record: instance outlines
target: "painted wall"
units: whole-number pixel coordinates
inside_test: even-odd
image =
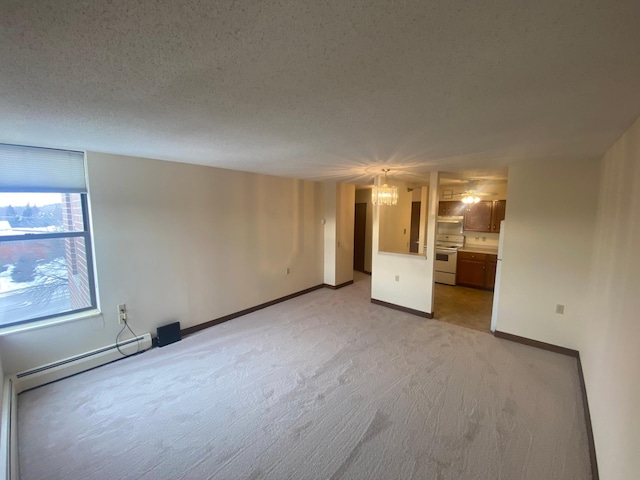
[[[640,384],[638,380],[640,325],[640,224],[640,118],[606,154],[602,161],[599,203],[591,277],[591,290],[584,300],[589,300],[579,346],[592,419],[600,476],[604,480],[624,480],[638,477],[640,466],[638,447],[640,443],[640,415],[637,410],[640,403]]]
[[[424,213],[423,220],[427,224],[432,226],[426,230],[426,235],[423,239],[427,245],[427,257],[423,254],[403,254],[380,251],[378,247],[381,235],[380,221],[381,213],[384,209],[393,207],[382,206],[374,207],[373,224],[372,282],[371,293],[371,298],[427,313],[433,313],[433,256],[435,241],[435,224],[437,209],[435,200],[438,194],[437,188],[429,192],[431,199],[427,202],[427,187],[421,190],[421,198],[427,206],[428,215]],[[437,179],[437,173],[434,172],[431,177]],[[409,206],[413,197],[409,194]]]
[[[323,278],[323,240],[324,188],[322,184],[193,165],[94,153],[88,153],[88,172],[101,316],[93,318],[0,337],[0,349],[5,372],[15,372],[113,343],[119,330],[116,304],[126,303],[132,328],[138,333],[155,332],[157,326],[176,320],[184,327],[195,325],[320,284]]]
[[[497,330],[574,349],[579,348],[579,331],[584,327],[590,268],[590,262],[595,226],[598,195],[599,162],[595,160],[578,162],[537,162],[514,164],[509,167],[508,192],[508,203],[498,310]],[[566,307],[564,315],[555,314],[556,304],[562,304]]]
[[[1,355],[0,358],[0,411],[2,407],[4,382],[4,370],[2,364]]]
[[[330,285],[337,285],[336,280],[337,231],[337,219],[338,215],[337,206],[337,183],[325,183],[324,204],[324,253],[323,262],[324,266],[323,283]]]
[[[411,224],[411,206],[413,198],[413,192],[408,192],[406,183],[398,181],[390,181],[389,184],[398,186],[398,201],[396,206],[383,206],[380,210],[379,214],[380,218],[379,223],[380,227],[379,238],[379,251],[399,253],[409,253],[410,230]]]
[[[355,207],[355,185],[328,182],[325,186],[325,202],[324,213],[325,217],[324,234],[324,284],[335,286],[353,280],[354,215]]]
[[[366,215],[365,238],[365,259],[364,261],[365,269],[368,273],[372,271],[372,257],[373,215],[373,205],[371,201],[371,189],[360,189],[355,191],[356,199],[356,203],[366,203]]]
[[[337,187],[337,200],[336,204],[337,214],[337,235],[336,258],[336,286],[347,282],[353,280],[354,217],[355,213],[355,185],[340,183]]]

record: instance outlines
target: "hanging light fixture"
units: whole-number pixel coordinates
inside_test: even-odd
[[[398,200],[398,190],[397,186],[389,186],[387,183],[387,172],[391,169],[383,169],[385,176],[384,184],[381,186],[373,186],[372,193],[372,203],[375,205],[396,205]]]
[[[465,192],[465,194],[462,198],[462,202],[466,204],[476,203],[480,202],[481,199],[479,197],[477,192],[475,191],[467,191],[469,192]]]

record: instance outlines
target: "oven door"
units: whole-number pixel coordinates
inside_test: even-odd
[[[450,285],[455,285],[456,268],[457,260],[457,249],[436,248],[435,253],[435,276],[434,280],[439,283]]]

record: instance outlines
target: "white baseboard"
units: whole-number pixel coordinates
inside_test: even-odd
[[[17,395],[22,392],[123,358],[122,353],[130,355],[147,350],[153,345],[150,332],[134,338],[119,343],[119,351],[115,344],[94,350],[12,375],[6,376],[4,380],[3,398],[1,400],[0,433],[0,480],[18,480],[19,476],[18,468],[17,433]]]

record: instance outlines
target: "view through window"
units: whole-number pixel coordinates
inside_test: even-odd
[[[0,183],[0,327],[28,322],[95,308],[96,303],[90,246],[91,246],[87,207],[86,188],[84,184],[84,162],[82,153],[0,145],[0,163],[3,173]],[[66,186],[63,182],[52,186],[50,180],[54,175],[39,174],[38,162],[44,162],[51,171],[56,167],[56,161],[62,166],[74,164],[78,173],[78,185]],[[60,173],[59,178],[70,178]]]

